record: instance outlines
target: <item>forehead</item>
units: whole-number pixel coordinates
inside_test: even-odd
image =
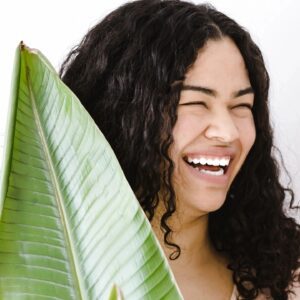
[[[238,90],[250,85],[248,74],[243,57],[234,42],[229,37],[225,37],[217,40],[209,40],[204,47],[199,50],[198,55],[193,65],[187,71],[184,84],[207,86],[218,91],[221,89],[225,92],[232,92],[232,90]]]

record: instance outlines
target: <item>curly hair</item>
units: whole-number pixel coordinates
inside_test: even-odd
[[[239,49],[244,59],[255,96],[253,111],[256,133],[256,140],[243,166],[231,186],[224,205],[217,211],[210,213],[209,220],[209,235],[216,249],[227,254],[230,260],[229,267],[233,272],[233,280],[240,294],[243,299],[254,299],[262,289],[268,289],[274,299],[287,299],[292,284],[300,281],[300,277],[296,271],[300,266],[300,227],[295,220],[284,213],[285,201],[290,201],[290,208],[294,207],[294,196],[291,189],[283,187],[279,181],[279,165],[275,158],[272,129],[270,125],[268,103],[269,78],[261,52],[251,38],[249,33],[234,21],[209,5],[196,5],[188,2],[172,0],[140,0],[125,4],[111,13],[99,23],[89,30],[79,45],[73,48],[62,65],[60,75],[65,83],[73,90],[104,134],[112,147],[128,180],[148,218],[152,219],[159,200],[158,194],[162,189],[167,192],[164,201],[166,211],[160,222],[164,232],[164,242],[175,249],[171,259],[176,259],[180,254],[180,246],[173,243],[170,237],[172,230],[168,225],[168,219],[176,209],[175,193],[172,184],[174,165],[168,154],[170,146],[173,142],[172,131],[177,119],[177,107],[184,78],[188,69],[196,59],[199,50],[211,39],[218,40],[227,35],[233,40]]]

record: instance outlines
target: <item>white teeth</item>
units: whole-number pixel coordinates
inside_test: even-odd
[[[187,159],[189,163],[197,163],[195,162],[196,160],[197,159],[193,159],[188,157]]]
[[[224,158],[220,160],[220,165],[223,166],[227,166],[229,163],[230,159],[224,159]]]
[[[214,166],[218,166],[219,164],[219,160],[218,159],[214,159],[212,162],[213,167]],[[220,163],[222,166],[221,162],[220,160]]]
[[[202,169],[200,169],[199,172],[202,173],[211,175],[216,176],[220,176],[224,174],[224,169],[220,168],[221,169],[217,171],[213,171]]]
[[[229,165],[230,159],[229,157],[217,158],[207,158],[203,157],[193,158],[188,157],[187,160],[190,163],[205,165],[219,166],[223,166],[224,167]]]
[[[200,164],[205,165],[206,163],[206,159],[204,158],[200,158]]]
[[[211,159],[207,159],[207,164],[209,165],[213,165],[213,160]]]

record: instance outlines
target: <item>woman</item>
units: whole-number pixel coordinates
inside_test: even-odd
[[[106,137],[116,154],[127,178],[167,255],[176,279],[185,299],[235,299],[237,295],[244,299],[292,299],[300,280],[297,270],[300,265],[300,229],[295,220],[286,216],[283,210],[284,199],[288,196],[293,207],[293,193],[278,182],[279,172],[277,163],[273,155],[273,138],[269,120],[268,101],[269,77],[260,51],[247,32],[231,19],[207,5],[197,5],[181,1],[142,0],[126,4],[114,11],[88,32],[82,41],[68,56],[61,69],[62,80],[74,91]]]

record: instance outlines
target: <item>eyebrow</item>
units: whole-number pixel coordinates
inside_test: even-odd
[[[189,90],[201,92],[206,94],[212,96],[216,97],[217,93],[217,91],[212,89],[200,86],[188,85],[183,85],[181,89],[182,90]],[[247,87],[247,88],[239,90],[233,93],[233,97],[235,98],[240,97],[247,94],[254,94],[254,91],[252,87]]]

